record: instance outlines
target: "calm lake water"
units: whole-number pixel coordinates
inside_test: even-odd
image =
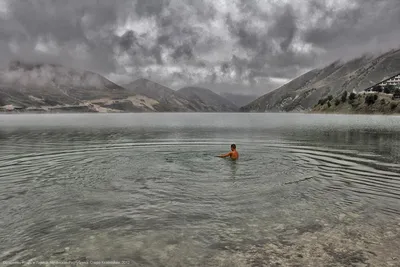
[[[400,117],[290,114],[164,114],[0,115],[0,260],[9,266],[18,266],[27,261],[55,266],[55,262],[92,264],[103,260],[102,266],[115,266],[125,264],[132,266],[400,266]],[[235,162],[214,156],[228,151],[231,143],[236,143],[241,158]]]

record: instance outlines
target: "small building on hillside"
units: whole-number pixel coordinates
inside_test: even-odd
[[[399,86],[400,84],[400,74],[398,75],[397,75],[379,83],[379,85],[383,87],[389,85]]]
[[[396,74],[398,75],[393,76],[378,83],[370,87],[365,89],[364,91],[369,92],[374,91],[373,89],[379,87],[383,88],[387,86],[392,85],[396,87],[400,87],[400,74]]]

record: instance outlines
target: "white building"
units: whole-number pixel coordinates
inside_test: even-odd
[[[378,84],[383,87],[389,85],[399,86],[400,84],[400,74],[398,75],[393,77],[387,80],[383,81],[380,83]]]
[[[400,88],[400,74],[397,74],[397,75],[390,78],[382,81],[366,89],[363,90],[366,92],[373,92],[373,90],[375,87],[379,87],[383,88],[387,86],[388,85],[392,85],[398,88]]]

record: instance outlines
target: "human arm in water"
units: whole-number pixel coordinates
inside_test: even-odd
[[[232,153],[233,152],[228,152],[228,153],[221,155],[216,156],[222,158],[230,157]]]

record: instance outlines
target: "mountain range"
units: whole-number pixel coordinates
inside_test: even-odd
[[[68,68],[64,66],[51,64],[32,64],[16,61],[10,63],[7,69],[0,71],[0,111],[8,110],[44,112],[237,112],[301,112],[310,111],[317,104],[319,100],[331,95],[335,98],[345,92],[359,92],[381,81],[400,73],[400,50],[392,50],[378,56],[366,55],[346,62],[336,61],[324,67],[312,70],[298,77],[278,88],[262,96],[231,94],[218,94],[206,88],[196,87],[185,87],[176,91],[160,84],[143,78],[122,86],[112,82],[104,77],[93,72]]]
[[[0,72],[0,109],[9,110],[43,112],[229,112],[238,111],[239,107],[227,99],[206,88],[194,87],[187,87],[176,91],[155,82],[142,78],[128,84],[121,86],[114,83],[100,75],[89,71],[82,71],[52,64],[32,64],[16,61],[10,63],[7,69]]]
[[[346,62],[337,61],[325,67],[312,70],[306,73],[275,90],[264,95],[239,109],[244,112],[297,112],[310,111],[315,104],[321,99],[331,95],[335,97],[339,95],[345,91],[349,92],[360,92],[367,88],[372,86],[381,81],[400,73],[400,50],[392,50],[378,56],[365,55]]]

